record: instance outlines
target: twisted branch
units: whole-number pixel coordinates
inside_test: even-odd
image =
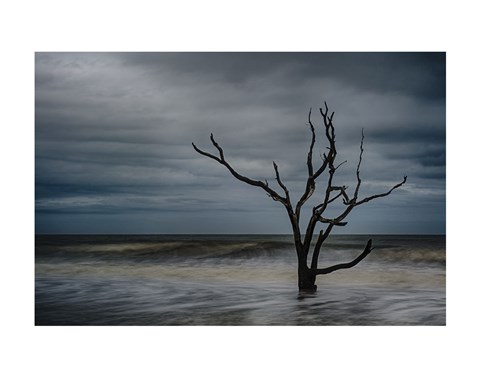
[[[200,154],[210,158],[216,161],[227,168],[234,177],[243,182],[253,186],[259,187],[266,191],[269,196],[274,200],[280,202],[286,206],[290,206],[290,202],[287,197],[283,197],[276,192],[268,186],[268,182],[264,182],[256,180],[251,179],[238,173],[225,159],[223,150],[217,142],[216,142],[212,133],[210,137],[212,143],[218,151],[220,157],[213,155],[200,149],[192,142],[192,145],[196,152]]]
[[[281,180],[279,173],[277,164],[273,160],[274,171],[275,169],[276,178],[277,182],[279,185],[283,190],[285,194],[286,199],[290,202],[289,192],[287,188],[283,183]]]
[[[387,192],[380,194],[370,196],[363,199],[359,201],[354,204],[355,206],[363,204],[369,202],[369,201],[377,198],[384,197],[388,195],[394,190],[405,184],[407,180],[407,176],[404,176],[404,177],[403,181],[399,183],[394,186]]]
[[[362,160],[362,156],[364,151],[363,147],[364,137],[364,132],[362,127],[362,136],[360,146],[360,150],[359,161],[357,167],[356,173],[357,179],[357,183],[354,194],[353,199],[353,201],[356,201],[360,187],[361,183],[360,172],[360,168]]]
[[[370,239],[367,243],[363,252],[356,258],[352,261],[347,263],[343,263],[332,266],[326,268],[318,269],[314,269],[315,274],[317,275],[328,274],[332,272],[336,271],[340,269],[345,269],[353,267],[356,265],[368,255],[374,248],[372,248],[372,240]]]

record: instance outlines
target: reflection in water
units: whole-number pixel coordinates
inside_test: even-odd
[[[135,236],[133,241],[131,236],[87,237],[38,237],[36,246],[35,313],[36,325],[445,325],[445,237],[376,236],[376,251],[355,268],[319,277],[317,281],[318,289],[317,293],[297,293],[295,256],[288,238],[279,236],[261,237],[209,237],[197,238],[150,236]],[[364,237],[335,237],[322,256],[325,264],[346,260],[363,248]]]

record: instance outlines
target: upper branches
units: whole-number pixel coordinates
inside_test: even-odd
[[[308,125],[310,126],[311,134],[311,141],[308,154],[307,155],[307,162],[308,176],[304,193],[303,194],[297,203],[295,209],[295,213],[298,219],[300,216],[301,208],[305,203],[314,193],[316,187],[315,180],[325,171],[327,167],[331,167],[336,157],[335,136],[335,130],[332,122],[333,120],[334,112],[330,113],[327,105],[325,102],[325,111],[321,108],[319,109],[322,116],[325,129],[325,134],[329,143],[328,152],[327,154],[323,153],[322,158],[323,162],[315,171],[312,160],[313,150],[316,140],[315,128],[311,120],[311,108],[308,117]]]
[[[357,181],[353,195],[351,199],[347,192],[347,186],[337,186],[333,185],[333,177],[336,171],[345,161],[337,166],[334,165],[334,161],[336,154],[336,150],[332,153],[331,158],[325,157],[328,161],[329,171],[329,179],[327,185],[323,202],[313,208],[312,215],[315,221],[341,226],[346,225],[342,221],[349,213],[353,208],[374,199],[387,196],[394,190],[406,183],[407,177],[405,175],[403,181],[395,185],[389,190],[383,193],[366,197],[358,201],[358,197],[362,181],[360,175],[360,170],[364,149],[364,132],[362,128],[362,134],[361,138],[359,160],[357,165],[356,174]],[[344,212],[335,218],[324,218],[322,216],[328,205],[340,197],[342,197],[344,206],[346,205]],[[331,197],[331,193],[339,191],[332,199]],[[334,138],[334,134],[332,130],[333,136]],[[333,139],[333,145],[335,140]]]

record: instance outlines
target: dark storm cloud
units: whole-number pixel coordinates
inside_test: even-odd
[[[294,81],[298,80],[305,81],[315,77],[326,77],[358,87],[381,92],[401,92],[428,100],[445,98],[445,57],[443,53],[426,53],[422,54],[414,53],[320,53],[262,53],[165,53],[121,54],[126,62],[148,67],[154,72],[167,64],[178,74],[196,74],[200,73],[219,77],[222,80],[235,83],[242,83],[253,77],[261,77],[277,70],[285,71],[285,80]]]
[[[190,144],[193,140],[199,147],[215,152],[208,135],[213,132],[223,147],[227,157],[238,170],[253,178],[274,180],[272,159],[278,163],[282,176],[297,195],[303,189],[305,176],[305,153],[311,136],[306,125],[308,110],[312,106],[318,135],[322,134],[318,110],[324,99],[335,112],[339,160],[349,161],[338,173],[338,182],[354,185],[361,130],[365,130],[365,152],[361,175],[365,175],[364,193],[383,191],[408,174],[410,184],[388,200],[388,208],[400,211],[398,218],[405,223],[409,208],[428,208],[438,208],[436,219],[443,217],[445,182],[445,54],[439,53],[37,53],[36,58],[36,193],[37,230],[51,232],[72,228],[65,221],[78,225],[80,218],[90,217],[78,231],[112,231],[112,225],[106,226],[102,215],[117,216],[118,231],[177,232],[194,231],[199,214],[210,216],[204,220],[218,226],[214,216],[229,217],[229,225],[208,232],[248,231],[248,226],[237,228],[238,223],[247,223],[252,215],[270,222],[263,232],[286,232],[282,211],[261,192],[234,181],[223,167],[195,153]],[[327,142],[318,136],[318,149],[325,148]],[[132,213],[149,213],[143,221]],[[204,231],[208,226],[203,224],[198,231]],[[317,151],[316,164],[321,161]]]

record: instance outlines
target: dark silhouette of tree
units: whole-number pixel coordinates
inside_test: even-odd
[[[361,185],[360,168],[362,161],[364,134],[362,129],[359,159],[356,171],[356,185],[352,194],[348,195],[346,186],[337,186],[333,184],[334,174],[345,161],[335,166],[337,152],[335,142],[335,129],[333,123],[334,111],[330,114],[326,102],[324,111],[321,107],[320,112],[325,130],[325,135],[329,144],[328,153],[322,153],[322,163],[316,170],[313,165],[312,156],[316,139],[315,128],[311,120],[311,108],[308,117],[308,122],[311,132],[311,140],[307,156],[308,175],[305,190],[296,205],[292,204],[288,189],[281,180],[277,164],[273,162],[276,180],[284,194],[280,194],[269,186],[268,181],[253,180],[240,174],[226,161],[223,150],[211,134],[210,140],[218,152],[218,156],[205,152],[192,143],[194,149],[198,153],[214,160],[226,167],[235,178],[250,185],[262,188],[273,200],[281,203],[286,209],[291,224],[298,261],[298,288],[302,291],[316,291],[317,287],[315,284],[316,276],[330,273],[342,269],[350,268],[356,265],[373,250],[371,238],[367,243],[363,252],[355,259],[347,263],[338,264],[325,268],[318,268],[318,261],[322,245],[336,226],[344,226],[348,223],[343,221],[354,208],[375,199],[387,196],[394,190],[406,183],[407,177],[386,192],[359,199],[359,190]],[[315,192],[317,179],[324,173],[327,181],[323,199],[313,207],[307,227],[303,237],[300,228],[300,217],[302,207]],[[344,210],[336,217],[323,217],[327,207],[338,199],[342,199]],[[320,231],[315,242],[313,242],[316,227],[318,223],[325,224],[325,228]],[[314,243],[311,253],[312,243]],[[309,254],[311,255],[309,264]]]

